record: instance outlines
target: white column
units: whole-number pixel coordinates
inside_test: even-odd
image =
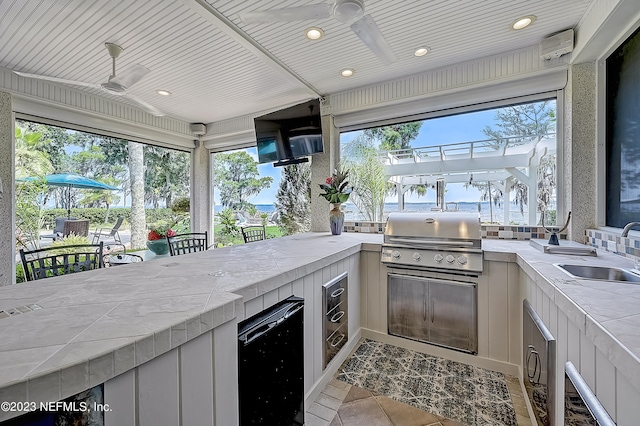
[[[0,216],[3,220],[0,220],[0,287],[15,283],[15,214],[14,191],[15,167],[14,121],[12,111],[12,104],[11,95],[0,91]]]
[[[396,183],[396,188],[398,199],[398,205],[397,210],[400,211],[404,211],[405,207],[404,198],[404,194],[405,190],[402,183]]]
[[[512,187],[512,183],[513,177],[508,177],[510,178],[505,179],[505,183],[503,192],[504,196],[504,214],[503,225],[509,225],[510,221],[510,192]]]
[[[208,231],[209,235],[209,245],[213,245],[213,229],[212,212],[213,208],[212,181],[211,175],[212,171],[211,156],[209,151],[201,141],[194,141],[196,147],[191,154],[191,182],[190,186],[191,200],[190,204],[191,224],[191,228],[192,232],[201,232]]]

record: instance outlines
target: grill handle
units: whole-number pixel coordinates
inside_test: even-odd
[[[475,244],[470,241],[457,241],[439,240],[421,239],[417,239],[397,238],[391,237],[389,239],[389,243],[394,243],[417,244],[426,246],[430,245],[435,246],[441,246],[445,245],[450,246],[472,246]]]

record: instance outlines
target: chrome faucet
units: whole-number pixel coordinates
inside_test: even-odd
[[[632,228],[636,226],[640,226],[640,222],[629,222],[629,223],[625,225],[621,234],[621,237],[627,237],[629,232],[631,229]]]

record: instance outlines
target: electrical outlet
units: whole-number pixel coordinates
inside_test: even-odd
[[[498,237],[501,238],[509,239],[513,238],[513,231],[508,231],[504,230],[502,231],[498,231]]]
[[[617,246],[615,241],[607,241],[607,250],[611,252],[617,252]]]

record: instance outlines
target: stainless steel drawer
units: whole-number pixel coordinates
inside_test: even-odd
[[[347,272],[345,272],[323,285],[322,293],[323,297],[322,302],[324,306],[323,312],[324,316],[323,323],[323,340],[325,340],[325,345],[323,357],[323,364],[325,367],[338,352],[348,342],[348,296],[347,292],[348,278]]]
[[[332,334],[343,324],[347,323],[348,319],[346,310],[341,310],[342,304],[332,311],[325,316],[324,325],[326,332],[327,337]],[[347,303],[342,303],[345,305]]]
[[[331,361],[340,350],[348,341],[348,324],[344,323],[333,332],[330,336],[326,338],[325,343],[325,366]]]
[[[328,313],[335,309],[341,302],[347,299],[346,276],[344,278],[336,281],[334,279],[333,281],[324,285],[323,291],[325,295],[325,312]]]

